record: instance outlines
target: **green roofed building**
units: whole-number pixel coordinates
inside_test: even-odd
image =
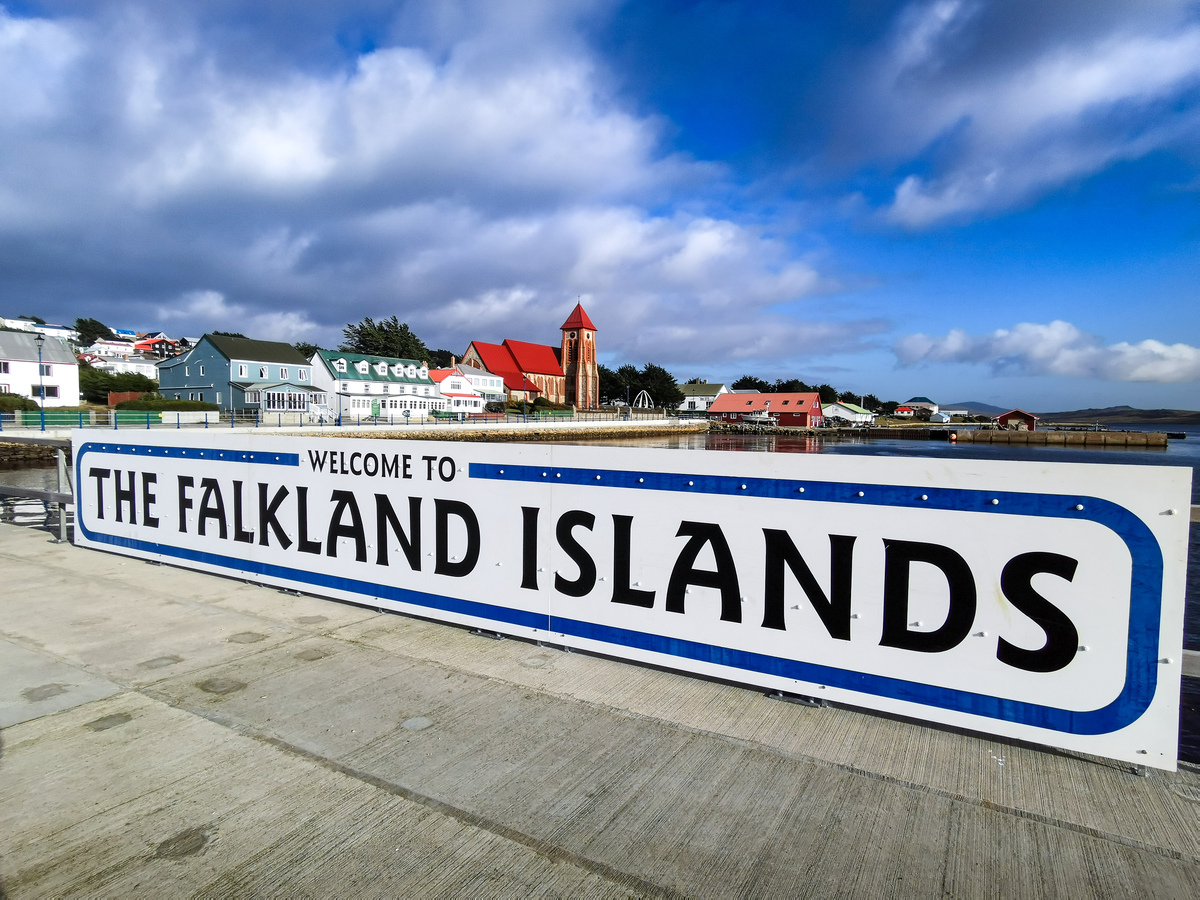
[[[680,412],[706,412],[720,394],[730,393],[727,387],[724,383],[715,383],[702,382],[677,385],[684,398],[677,408]]]
[[[311,357],[314,385],[325,392],[328,398],[327,412],[331,417],[356,419],[377,416],[399,420],[403,418],[420,419],[431,417],[434,412],[444,410],[445,403],[426,363],[416,360],[384,357],[339,351],[319,350]]]

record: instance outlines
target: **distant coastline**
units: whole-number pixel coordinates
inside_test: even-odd
[[[1200,411],[1172,409],[1139,409],[1127,406],[1115,406],[1106,408],[1037,413],[1045,423],[1096,423],[1110,425],[1122,424],[1135,425],[1165,425],[1200,424]]]

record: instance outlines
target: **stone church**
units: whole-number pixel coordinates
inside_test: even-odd
[[[473,341],[464,355],[462,364],[486,370],[503,378],[509,402],[533,401],[540,395],[552,403],[572,406],[578,409],[594,409],[599,407],[599,379],[595,337],[597,329],[581,305],[577,304],[561,327],[561,344],[556,347],[506,339],[500,345]]]

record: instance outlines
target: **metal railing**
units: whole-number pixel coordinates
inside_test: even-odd
[[[421,416],[405,416],[401,410],[373,415],[369,413],[346,413],[331,416],[299,411],[160,411],[95,409],[91,410],[46,410],[46,429],[85,428],[108,429],[163,429],[246,427],[283,429],[310,426],[337,428],[344,427],[437,428],[497,423],[516,424],[522,423],[632,421],[680,417],[673,411],[645,410],[593,411],[580,412],[531,410],[527,413],[487,413],[473,414],[437,411],[423,411]],[[40,416],[33,413],[0,412],[0,434],[25,433],[41,430]]]
[[[52,491],[10,485],[0,484],[0,500],[7,498],[39,500],[49,508],[50,503],[57,507],[58,517],[58,542],[67,542],[67,506],[75,504],[67,468],[67,454],[71,449],[71,440],[19,435],[4,435],[3,443],[48,446],[55,449],[56,463],[56,489]]]

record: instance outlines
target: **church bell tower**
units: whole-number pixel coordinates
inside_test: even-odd
[[[594,409],[599,407],[599,380],[595,341],[596,328],[581,305],[577,305],[562,326],[561,364],[565,377],[566,403],[580,409]]]

